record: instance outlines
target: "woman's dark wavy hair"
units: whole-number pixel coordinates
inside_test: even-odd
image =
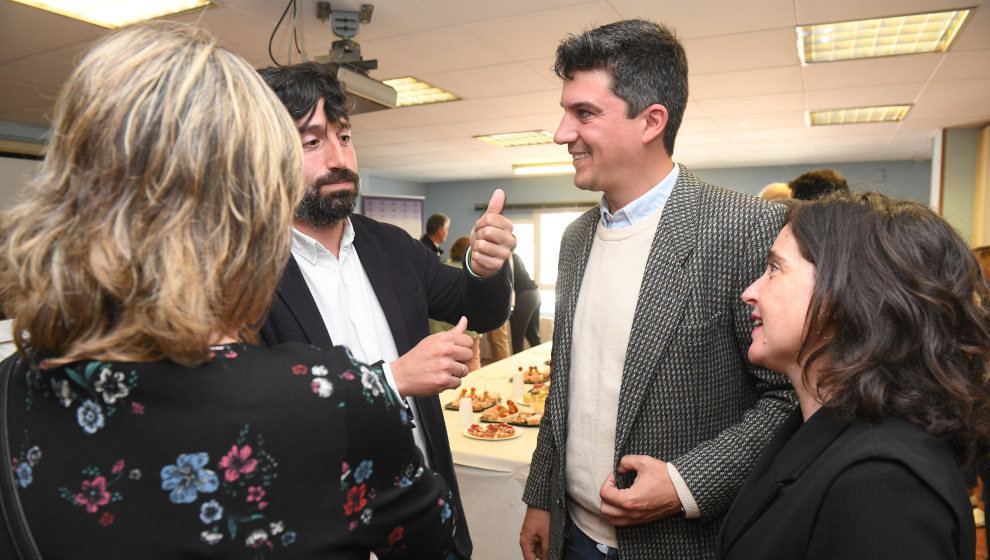
[[[987,287],[978,264],[964,239],[946,222],[921,203],[890,198],[880,193],[836,192],[813,203],[792,207],[787,218],[803,257],[816,265],[816,283],[808,311],[808,330],[799,355],[806,376],[811,363],[819,364],[818,390],[826,404],[843,417],[876,420],[889,416],[902,417],[950,446],[959,463],[970,465],[990,451],[990,400],[986,380],[990,358],[990,317]]]

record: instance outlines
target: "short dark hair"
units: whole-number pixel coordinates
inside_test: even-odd
[[[325,66],[312,62],[307,62],[290,66],[272,67],[259,70],[260,75],[286,107],[294,121],[307,117],[303,127],[308,123],[320,99],[324,100],[324,111],[327,122],[349,125],[349,113],[352,106],[352,100],[334,74]]]
[[[426,231],[428,234],[432,234],[443,228],[449,221],[448,217],[441,213],[430,215],[426,223]]]
[[[672,156],[677,132],[682,120],[688,97],[688,66],[685,52],[672,30],[663,25],[643,20],[626,20],[605,25],[578,35],[570,35],[557,47],[554,71],[561,79],[572,79],[575,71],[605,70],[611,77],[611,92],[627,103],[627,118],[633,118],[652,104],[662,104],[668,111],[668,122],[664,132],[664,147]]]
[[[882,194],[839,191],[815,202],[792,207],[787,219],[803,257],[816,266],[816,281],[808,311],[807,333],[799,355],[807,373],[812,362],[820,364],[819,391],[826,405],[847,418],[878,419],[891,415],[908,420],[949,445],[960,463],[970,463],[990,451],[990,393],[984,380],[990,361],[990,294],[968,245],[950,225],[921,203],[890,198]]]
[[[793,198],[801,200],[814,200],[828,193],[841,190],[845,191],[849,190],[846,179],[833,169],[817,169],[805,173],[789,182]]]

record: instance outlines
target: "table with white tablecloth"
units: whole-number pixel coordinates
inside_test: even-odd
[[[527,506],[521,500],[538,434],[538,428],[518,427],[523,436],[514,439],[489,441],[476,440],[463,435],[457,411],[445,410],[445,419],[462,501],[469,524],[474,545],[473,560],[510,560],[522,557],[518,543],[520,530]],[[459,397],[462,388],[499,393],[504,401],[512,396],[512,374],[530,366],[544,367],[550,358],[551,346],[549,342],[524,351],[470,373],[463,380],[460,388],[443,392],[440,396],[441,404],[446,405]],[[479,421],[480,413],[474,413],[474,422]]]

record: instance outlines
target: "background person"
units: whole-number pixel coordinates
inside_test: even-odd
[[[753,362],[784,373],[793,383],[800,403],[767,449],[727,515],[720,537],[720,559],[776,558],[973,559],[975,524],[959,465],[973,464],[990,450],[990,399],[985,378],[990,358],[990,295],[968,247],[951,226],[920,203],[891,199],[879,193],[837,193],[815,203],[794,209],[770,252],[766,272],[744,292],[743,299],[753,307],[754,328],[748,354]]]
[[[438,246],[445,241],[449,233],[450,221],[448,217],[441,213],[437,213],[429,217],[426,223],[426,231],[419,240],[430,250],[440,256],[445,252]]]
[[[799,200],[814,200],[834,191],[849,191],[846,179],[833,169],[818,169],[807,172],[792,180],[788,184],[792,193],[792,198]]]
[[[512,247],[511,222],[500,214],[505,200],[504,192],[496,188],[485,214],[477,220],[470,234],[471,244],[463,271],[444,265],[419,242],[397,227],[353,213],[360,180],[347,109],[352,104],[331,70],[315,63],[265,69],[260,73],[295,120],[304,154],[303,161],[307,189],[293,219],[292,249],[269,314],[260,332],[262,341],[271,345],[293,340],[326,349],[335,344],[346,345],[360,362],[381,363],[391,387],[405,400],[415,420],[414,436],[428,463],[452,485],[456,509],[461,510],[447,432],[438,393],[459,386],[472,354],[472,339],[464,333],[463,315],[473,330],[486,331],[504,324],[510,312],[511,278],[506,262]],[[455,556],[470,559],[472,546],[468,528],[462,516],[455,537]],[[430,317],[459,325],[453,331],[429,335]]]
[[[761,190],[758,196],[763,199],[769,200],[792,199],[792,194],[789,183],[779,182],[769,184]]]
[[[564,114],[553,139],[572,154],[577,188],[602,192],[601,205],[578,218],[565,231],[560,248],[552,358],[553,378],[523,498],[528,507],[520,538],[524,558],[704,559],[712,557],[720,520],[766,443],[794,404],[790,385],[785,377],[750,364],[743,352],[751,330],[750,311],[737,295],[759,274],[783,216],[783,206],[704,183],[672,159],[675,138],[687,100],[687,60],[682,46],[667,27],[640,19],[609,24],[564,40],[557,49],[555,71],[563,81],[561,104]]]
[[[542,343],[540,335],[540,318],[541,296],[537,285],[530,276],[521,257],[514,252],[511,256],[513,265],[513,286],[514,292],[513,307],[510,317],[510,329],[514,354],[524,350],[524,341],[528,342],[532,348]]]
[[[510,332],[511,323],[507,321],[506,323],[499,327],[484,333],[484,336],[488,342],[492,361],[498,361],[506,358],[512,355],[512,350]]]
[[[295,343],[269,349],[248,343],[268,306],[288,254],[291,214],[304,192],[299,136],[280,104],[247,62],[225,50],[205,31],[181,24],[160,22],[123,28],[93,47],[66,83],[56,104],[51,144],[26,200],[4,217],[0,265],[0,299],[14,320],[18,353],[4,410],[13,457],[18,493],[43,558],[248,558],[368,558],[371,549],[382,558],[443,558],[457,515],[444,482],[426,469],[409,431],[409,417],[385,384],[380,368],[358,364],[343,347],[323,351]],[[0,528],[0,556],[15,558],[5,530]]]

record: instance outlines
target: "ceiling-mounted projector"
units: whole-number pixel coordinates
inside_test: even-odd
[[[331,19],[331,26],[333,33],[342,39],[332,42],[329,56],[316,57],[315,61],[325,65],[332,70],[347,92],[355,98],[355,104],[351,112],[355,114],[385,109],[396,108],[397,94],[393,88],[369,76],[367,71],[377,69],[377,60],[363,60],[361,56],[360,45],[350,39],[357,34],[360,23],[370,23],[373,4],[363,4],[360,11],[331,11],[328,2],[317,2],[318,17],[322,20]]]
[[[336,69],[336,77],[344,86],[346,91],[355,97],[355,105],[350,112],[354,114],[385,109],[396,108],[397,92],[391,87],[371,78],[344,65],[338,65]]]

